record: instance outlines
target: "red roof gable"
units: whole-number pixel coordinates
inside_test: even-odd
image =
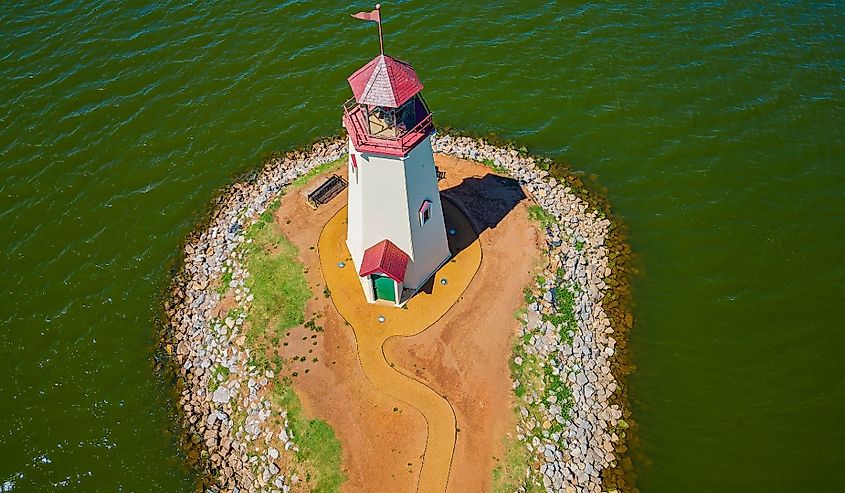
[[[374,273],[380,273],[385,275],[400,283],[404,282],[404,278],[409,260],[409,256],[390,241],[385,239],[367,249],[364,254],[359,273],[361,277],[367,276]]]
[[[379,55],[349,77],[348,80],[356,100],[360,104],[373,105],[385,107],[399,107],[422,90],[423,86],[411,65],[406,62],[384,55]]]

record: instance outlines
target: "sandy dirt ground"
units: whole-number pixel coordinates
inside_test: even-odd
[[[532,273],[540,258],[540,236],[535,225],[528,219],[527,207],[530,202],[512,180],[498,178],[480,164],[447,156],[437,155],[435,164],[448,175],[440,184],[446,197],[462,206],[476,224],[483,253],[482,265],[461,299],[442,319],[416,337],[391,339],[385,346],[385,354],[398,368],[408,371],[446,397],[456,412],[459,430],[448,492],[490,491],[493,469],[502,455],[504,435],[513,430],[511,382],[508,364],[513,337],[519,326],[514,314],[522,304],[522,288],[531,283]]]
[[[306,202],[307,187],[286,194],[275,216],[280,229],[299,248],[300,258],[308,270],[306,276],[314,296],[306,305],[306,321],[316,318],[315,323],[323,327],[323,332],[316,333],[302,326],[290,330],[289,345],[278,348],[288,367],[287,375],[297,372],[294,385],[307,415],[326,420],[335,431],[342,444],[343,456],[342,470],[349,476],[342,490],[349,492],[386,491],[409,491],[408,485],[417,484],[426,436],[425,421],[419,412],[380,392],[365,378],[357,356],[355,339],[352,330],[339,315],[330,299],[323,295],[325,285],[321,272],[316,247],[321,230],[331,217],[345,205],[345,194],[314,211]],[[306,362],[289,363],[294,356],[306,356]]]
[[[406,302],[403,308],[379,303],[368,304],[363,294],[359,276],[350,262],[345,268],[338,268],[338,263],[350,257],[344,239],[347,228],[346,207],[328,222],[321,235],[318,249],[324,276],[332,294],[332,299],[339,312],[355,331],[358,356],[365,375],[375,387],[420,412],[426,421],[426,439],[423,462],[416,491],[425,492],[446,492],[456,440],[457,425],[455,412],[448,400],[415,377],[396,368],[384,357],[383,344],[390,338],[416,335],[427,328],[449,311],[470,284],[481,263],[481,251],[480,244],[470,222],[457,207],[444,200],[443,207],[446,229],[457,233],[448,237],[452,257],[434,275],[431,282]]]
[[[539,257],[539,233],[527,217],[527,202],[513,181],[497,177],[486,168],[473,162],[437,155],[436,164],[447,176],[440,184],[445,196],[467,213],[479,234],[484,259],[465,291],[443,317],[417,336],[388,339],[383,355],[399,372],[412,376],[448,400],[457,422],[457,439],[448,480],[448,491],[490,491],[492,470],[502,453],[502,438],[513,429],[509,373],[507,363],[512,337],[518,325],[513,315],[521,303],[523,286],[529,284],[532,269]],[[289,371],[296,371],[295,386],[308,413],[326,419],[338,434],[343,446],[343,469],[349,477],[342,490],[349,492],[415,492],[426,444],[427,420],[414,408],[379,391],[364,375],[356,350],[356,336],[323,293],[324,283],[315,246],[324,226],[345,204],[345,194],[314,211],[304,201],[308,187],[287,193],[276,216],[280,229],[298,246],[314,296],[307,306],[307,319],[314,317],[325,330],[317,334],[304,327],[292,329],[288,346],[278,349],[283,358],[306,355],[306,361],[294,364]]]

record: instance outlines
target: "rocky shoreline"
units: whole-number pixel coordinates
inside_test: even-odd
[[[619,453],[624,453],[628,411],[619,381],[613,371],[619,358],[614,324],[602,304],[612,288],[605,280],[615,275],[611,263],[612,223],[603,212],[579,196],[585,193],[555,179],[532,157],[513,149],[490,145],[479,139],[447,135],[436,140],[435,151],[490,164],[493,169],[505,171],[520,183],[542,209],[553,217],[545,221],[547,253],[545,266],[531,292],[526,294],[527,309],[523,317],[513,365],[519,413],[516,437],[540,467],[527,471],[527,475],[549,491],[602,492],[626,487],[623,474],[602,474],[618,467]],[[524,367],[529,356],[537,364],[527,372]],[[521,374],[533,380],[533,385],[517,380]]]
[[[624,327],[619,331],[620,314],[607,314],[608,302],[617,302],[621,276],[614,256],[613,223],[577,191],[549,176],[535,158],[505,147],[488,145],[483,140],[447,134],[434,139],[435,151],[484,162],[518,180],[529,195],[554,219],[546,226],[547,264],[530,295],[516,351],[514,375],[528,364],[521,359],[539,362],[545,376],[520,397],[520,420],[516,431],[520,442],[533,457],[527,474],[550,491],[604,491],[626,486],[621,475],[611,474],[625,450],[625,398],[617,378]],[[222,193],[208,219],[185,243],[182,267],[174,279],[165,310],[167,322],[162,343],[180,380],[179,402],[187,438],[198,464],[207,476],[208,491],[251,491],[288,492],[300,479],[288,471],[298,447],[284,412],[271,407],[267,390],[275,376],[272,370],[258,368],[244,342],[243,326],[253,297],[244,281],[250,276],[242,264],[242,245],[249,241],[243,233],[263,215],[286,186],[318,166],[338,159],[346,153],[346,139],[337,138],[316,143],[310,149],[269,158],[262,169]],[[219,309],[225,292],[233,293],[229,309],[222,313]],[[522,382],[514,382],[517,393]],[[572,300],[565,307],[560,300]]]
[[[336,160],[346,152],[345,140],[336,139],[317,143],[307,152],[297,152],[268,159],[263,169],[243,182],[237,183],[220,196],[208,222],[188,240],[185,246],[182,268],[172,284],[171,299],[166,303],[165,312],[168,319],[167,346],[181,383],[179,399],[189,444],[199,450],[196,459],[208,479],[208,491],[235,492],[257,491],[286,492],[300,479],[293,474],[289,478],[281,468],[298,447],[289,427],[285,411],[274,417],[265,389],[275,376],[271,370],[261,370],[253,364],[241,330],[248,313],[252,296],[244,281],[249,275],[241,263],[242,251],[237,248],[247,242],[243,231],[256,222],[283,188],[318,165]],[[228,280],[224,289],[233,289],[235,306],[224,314],[214,312],[224,297],[218,288],[221,278]],[[269,418],[275,418],[281,425],[273,426]]]

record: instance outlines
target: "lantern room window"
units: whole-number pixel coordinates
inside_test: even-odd
[[[420,226],[422,226],[430,220],[431,216],[431,202],[428,200],[424,200],[419,210],[419,216]]]
[[[403,136],[416,127],[419,122],[429,113],[420,95],[416,95],[398,108],[364,105],[363,109],[366,115],[368,132],[370,136],[387,139],[395,139]]]

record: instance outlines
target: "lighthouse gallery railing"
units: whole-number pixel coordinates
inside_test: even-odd
[[[395,128],[396,136],[375,136],[370,133],[366,112],[363,107],[356,102],[354,98],[350,98],[343,104],[344,114],[344,123],[356,147],[362,150],[379,151],[391,154],[401,153],[403,155],[407,154],[418,142],[430,134],[434,129],[431,112],[426,111],[426,115],[410,129]]]

